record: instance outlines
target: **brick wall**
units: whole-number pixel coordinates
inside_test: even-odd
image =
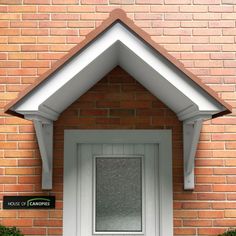
[[[68,50],[83,39],[85,35],[106,18],[111,10],[118,7],[124,9],[135,22],[139,26],[149,33],[155,41],[161,44],[174,56],[182,61],[186,67],[201,78],[203,82],[212,87],[224,99],[234,107],[236,106],[235,84],[236,80],[236,60],[235,50],[236,30],[235,26],[236,14],[236,0],[97,0],[0,0],[0,139],[0,199],[5,195],[14,195],[49,194],[41,191],[40,179],[41,165],[34,131],[31,122],[3,114],[3,108],[6,103],[16,97],[19,92],[32,83],[58,59],[62,57]],[[204,123],[196,157],[196,187],[194,192],[183,192],[181,127],[174,114],[125,73],[118,68],[112,73],[95,86],[62,114],[60,118],[55,124],[55,152],[54,187],[52,192],[58,198],[56,210],[46,211],[10,211],[0,210],[0,223],[7,225],[15,225],[20,227],[26,235],[62,235],[62,179],[63,167],[62,162],[63,128],[102,128],[106,129],[117,128],[137,129],[144,128],[172,128],[174,133],[174,162],[173,166],[174,176],[174,215],[175,235],[216,235],[229,227],[236,226],[236,133],[236,119],[234,115],[215,119]]]

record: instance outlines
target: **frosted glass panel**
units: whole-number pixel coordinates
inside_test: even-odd
[[[96,189],[95,232],[142,232],[142,157],[96,157]]]

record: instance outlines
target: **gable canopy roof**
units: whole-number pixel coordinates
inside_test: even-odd
[[[177,60],[173,57],[162,47],[153,41],[149,35],[134,24],[132,20],[127,17],[124,11],[117,9],[112,12],[109,18],[87,36],[85,40],[76,46],[66,55],[55,64],[51,69],[41,76],[15,99],[6,106],[5,112],[26,118],[34,121],[42,158],[45,171],[51,169],[51,162],[48,162],[48,156],[52,156],[52,150],[48,146],[49,140],[45,144],[45,139],[48,139],[49,134],[52,135],[52,122],[57,119],[60,114],[64,110],[117,65],[121,66],[125,70],[177,114],[178,118],[185,123],[186,135],[190,133],[192,137],[185,139],[192,142],[188,146],[196,146],[200,130],[200,121],[230,113],[231,109],[230,105],[219,98],[215,92],[204,84],[193,74],[189,71]],[[195,151],[186,147],[186,155],[191,156],[195,155]],[[190,165],[188,172],[193,170],[191,162]],[[49,185],[44,188],[50,188]]]

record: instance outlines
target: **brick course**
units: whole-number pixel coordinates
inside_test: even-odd
[[[235,51],[236,33],[235,27],[236,9],[234,0],[81,0],[0,0],[0,155],[0,201],[3,195],[49,194],[41,191],[41,163],[35,135],[31,122],[4,114],[3,109],[6,104],[17,96],[18,92],[36,80],[38,76],[48,69],[72,47],[84,39],[85,35],[101,23],[114,8],[123,8],[135,23],[149,33],[156,42],[161,44],[190,70],[201,78],[203,82],[212,87],[218,94],[235,108],[236,104],[235,84],[236,80],[236,55]],[[182,128],[174,113],[147,91],[131,77],[119,68],[116,68],[67,109],[55,124],[54,143],[54,187],[52,193],[58,198],[56,210],[47,211],[10,211],[0,210],[0,224],[19,226],[26,235],[62,235],[63,143],[63,130],[69,128],[92,129],[172,129],[173,133],[174,215],[175,235],[216,235],[228,228],[236,226],[236,190],[235,186],[236,170],[235,152],[236,142],[235,126],[236,122],[234,114],[204,122],[196,156],[196,187],[194,192],[183,191]]]

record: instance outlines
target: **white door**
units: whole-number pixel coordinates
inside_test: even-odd
[[[78,147],[78,168],[77,181],[78,185],[77,200],[77,214],[78,236],[90,236],[98,234],[101,236],[116,235],[127,235],[134,236],[138,235],[155,236],[159,236],[159,213],[158,172],[158,145],[154,144],[80,144]]]
[[[64,138],[64,183],[63,206],[63,236],[90,236],[95,235],[118,236],[123,236],[127,235],[132,236],[144,235],[149,236],[173,236],[173,206],[172,175],[172,146],[171,142],[172,138],[171,131],[167,130],[66,130]]]

